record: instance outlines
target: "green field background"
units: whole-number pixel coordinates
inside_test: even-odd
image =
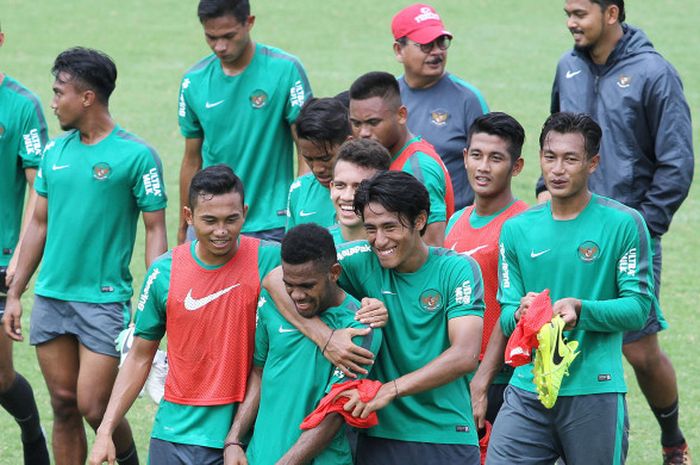
[[[196,16],[196,1],[74,0],[0,0],[0,22],[6,35],[6,45],[0,49],[0,68],[40,94],[53,137],[61,132],[50,110],[52,61],[59,52],[76,44],[102,49],[113,57],[120,71],[110,110],[120,125],[147,140],[161,154],[170,202],[167,214],[170,246],[174,245],[178,201],[177,180],[184,143],[177,126],[177,95],[180,78],[188,67],[209,52]],[[455,38],[449,51],[448,70],[480,88],[492,110],[508,111],[524,124],[528,138],[524,152],[527,167],[514,182],[518,197],[533,203],[533,185],[538,175],[537,136],[548,111],[551,82],[558,57],[572,45],[566,26],[562,0],[447,0],[434,3]],[[349,3],[335,0],[257,0],[252,5],[257,18],[253,38],[297,55],[306,67],[315,96],[329,96],[347,88],[358,75],[371,70],[385,70],[398,74],[402,71],[391,50],[390,17],[408,2],[357,0]],[[662,305],[672,328],[661,335],[662,345],[675,364],[681,392],[681,424],[692,447],[700,448],[700,381],[695,353],[698,341],[698,286],[692,284],[693,268],[700,260],[699,199],[697,184],[675,218],[670,232],[663,238],[664,260]],[[700,40],[697,29],[700,7],[699,0],[640,0],[627,2],[628,22],[643,28],[661,53],[675,65],[681,75],[694,118],[694,147],[699,147],[697,118],[700,105]],[[659,429],[638,389],[631,370],[627,367],[631,427],[629,464],[660,463]],[[50,432],[52,419],[48,395],[36,362],[34,351],[26,342],[14,346],[15,365],[33,384],[45,428]],[[0,412],[0,465],[21,463],[19,430],[6,412]],[[154,408],[147,400],[139,400],[128,414],[144,464]],[[137,288],[144,276],[143,233],[140,229],[132,266]],[[32,299],[30,291],[25,297],[25,329]]]

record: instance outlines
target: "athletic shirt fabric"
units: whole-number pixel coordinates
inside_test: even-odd
[[[459,211],[451,218],[447,228],[444,246],[461,254],[470,256],[479,264],[484,284],[484,298],[485,306],[481,352],[479,359],[483,358],[487,345],[493,329],[500,317],[500,306],[497,299],[498,283],[498,266],[499,252],[498,247],[500,234],[503,223],[508,219],[520,213],[529,207],[523,201],[515,201],[486,225],[478,228],[471,225],[471,218],[475,207],[471,206]]]
[[[242,401],[245,395],[247,376],[250,370],[254,343],[256,306],[261,286],[258,271],[258,239],[241,236],[236,255],[222,267],[215,270],[203,270],[190,255],[188,242],[173,249],[173,264],[166,308],[167,314],[166,331],[168,335],[169,370],[165,387],[164,397],[167,401],[189,405],[218,405]],[[217,311],[211,311],[209,303],[215,301]]]
[[[321,353],[321,349],[299,331],[280,314],[267,293],[263,290],[259,305],[255,344],[254,364],[263,367],[260,403],[252,437],[247,452],[248,461],[254,465],[273,465],[292,447],[302,433],[300,425],[304,419],[318,404],[333,384],[348,381],[343,373],[335,368]],[[329,308],[319,314],[320,319],[332,329],[367,327],[353,319],[361,304],[348,293],[345,299],[339,306]],[[330,443],[313,461],[313,465],[352,465],[352,459],[345,431],[341,428]],[[382,331],[374,328],[368,335],[355,337],[352,341],[377,355],[381,345]]]
[[[343,236],[341,226],[337,223],[327,228],[333,238],[336,247],[345,243],[348,242]]]
[[[209,406],[197,406],[174,403],[163,399],[158,407],[153,426],[151,437],[170,442],[216,448],[222,448],[237,408],[237,403]],[[166,309],[170,285],[170,280],[173,261],[172,251],[158,258],[151,266],[146,276],[136,308],[135,317],[136,324],[135,335],[148,340],[155,341],[161,340],[166,335],[167,315]],[[260,240],[257,251],[258,266],[257,276],[264,276],[280,264],[280,247],[278,243]],[[220,269],[226,266],[207,266],[196,257],[196,241],[192,241],[189,251],[190,256],[196,261],[202,272]],[[201,311],[216,307],[220,299],[216,299],[197,311]],[[198,344],[196,340],[182,350],[190,350]],[[205,343],[211,336],[212,332],[199,335],[205,338]],[[172,357],[172,347],[167,354]]]
[[[408,109],[407,127],[414,134],[420,135],[433,145],[449,171],[455,192],[455,209],[461,209],[473,203],[474,195],[468,181],[463,159],[463,150],[467,145],[467,137],[469,129],[475,119],[489,111],[486,101],[479,90],[471,84],[450,73],[445,73],[437,83],[427,89],[414,89],[408,86],[403,76],[398,78],[402,101]]]
[[[323,227],[328,227],[335,224],[336,215],[334,206],[330,198],[330,192],[329,188],[322,185],[312,173],[306,173],[295,180],[290,187],[288,196],[286,229],[287,231],[297,225],[304,223],[315,223]]]
[[[129,269],[140,211],[151,212],[166,209],[167,203],[161,161],[154,149],[132,134],[117,125],[107,137],[93,145],[82,144],[79,131],[73,130],[47,144],[34,185],[36,192],[48,200],[47,233],[41,268],[35,287],[35,294],[60,300],[93,303],[125,302],[132,297],[132,277]]]
[[[213,54],[200,61],[185,74],[180,87],[178,111],[180,130],[185,138],[203,138],[202,154],[203,168],[220,163],[228,164],[242,180],[249,208],[243,232],[268,230],[285,227],[287,194],[293,179],[294,148],[290,127],[295,121],[304,102],[311,97],[311,90],[304,68],[297,58],[279,49],[258,43],[251,62],[242,73],[232,77],[224,74],[219,59]]]
[[[444,222],[454,213],[454,195],[451,178],[447,169],[432,145],[418,137],[414,137],[400,150],[390,165],[390,170],[403,171],[412,175],[425,185],[430,197],[430,214],[427,223]]]
[[[346,291],[359,298],[367,296],[379,299],[385,304],[391,317],[383,331],[384,336],[381,349],[369,377],[384,383],[421,368],[441,354],[449,347],[448,324],[451,319],[468,315],[483,316],[483,285],[478,264],[471,258],[443,248],[430,247],[427,261],[414,273],[402,273],[383,268],[367,241],[353,241],[338,247],[338,257],[343,270],[339,282]],[[379,412],[379,425],[366,431],[369,436],[398,440],[445,444],[478,445],[466,376],[419,394],[396,398]]]
[[[24,203],[26,182],[25,169],[38,167],[44,147],[47,141],[47,126],[39,100],[31,91],[6,74],[0,86],[0,266],[8,266],[19,237]]]
[[[550,289],[552,303],[567,297],[581,299],[582,307],[576,327],[564,333],[568,339],[578,341],[580,354],[569,367],[569,375],[562,380],[559,396],[567,396],[626,392],[622,360],[623,332],[642,329],[651,308],[655,304],[651,241],[646,225],[638,212],[613,200],[593,194],[588,204],[573,220],[557,220],[552,217],[550,202],[536,206],[505,222],[501,235],[499,273],[500,285],[498,298],[502,308],[500,323],[505,335],[510,336],[516,325],[514,315],[524,294]],[[535,393],[532,377],[533,363],[516,368],[510,384]]]

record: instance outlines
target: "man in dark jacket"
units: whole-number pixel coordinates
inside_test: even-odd
[[[553,87],[551,111],[587,112],[604,128],[599,169],[589,178],[589,188],[595,193],[613,198],[640,211],[651,233],[655,250],[654,267],[656,293],[658,298],[661,269],[661,237],[669,228],[672,217],[687,195],[691,184],[694,165],[690,114],[678,73],[654,48],[644,32],[625,24],[624,0],[566,0],[567,26],[575,40],[574,49],[564,54],[558,64]],[[652,306],[647,324],[642,331],[626,333],[623,353],[634,368],[639,383],[661,427],[665,464],[690,463],[688,448],[678,423],[678,394],[675,373],[670,360],[660,349],[656,334],[667,326],[656,304]],[[541,179],[538,185],[538,199],[543,200],[547,196]]]

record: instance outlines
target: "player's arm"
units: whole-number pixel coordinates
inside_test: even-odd
[[[89,460],[89,465],[98,465],[106,461],[110,464],[114,464],[116,454],[112,436],[115,429],[121,421],[137,397],[146,381],[155,355],[159,345],[159,340],[150,340],[135,336],[130,350],[118,374],[102,421],[96,432],[95,440],[91,452]]]
[[[225,440],[224,455],[224,465],[244,465],[248,463],[242,445],[242,439],[252,428],[256,419],[260,401],[262,372],[263,368],[260,366],[254,366],[251,371],[248,378],[245,398],[238,408],[231,427]]]
[[[283,316],[321,349],[324,356],[334,365],[342,370],[347,376],[356,377],[355,373],[366,374],[367,372],[361,365],[370,365],[373,361],[373,354],[368,350],[354,344],[352,340],[354,336],[368,334],[371,328],[360,329],[356,328],[349,328],[338,330],[332,330],[319,318],[303,318],[297,312],[292,301],[286,291],[282,277],[282,269],[278,267],[267,275],[263,281],[263,285],[273,299],[276,307]]]
[[[33,188],[33,185],[36,174],[36,168],[26,168],[25,173],[26,181],[29,192],[28,200],[23,215],[23,219],[19,238],[14,250],[13,255],[8,265],[6,272],[6,286],[9,287],[14,276],[24,236],[26,234],[27,228],[31,220],[37,196],[36,192]]]
[[[202,167],[202,152],[203,138],[185,138],[185,149],[180,171],[179,189],[180,193],[179,225],[177,239],[178,244],[182,244],[186,240],[187,224],[184,213],[184,207],[188,205],[189,188],[191,181],[194,176]]]
[[[145,229],[145,256],[146,268],[149,268],[155,259],[167,251],[167,231],[165,221],[165,209],[149,212],[143,212],[143,221]]]
[[[484,356],[478,367],[476,372],[470,383],[470,390],[473,414],[477,428],[484,428],[485,417],[488,404],[488,390],[493,380],[504,364],[504,354],[507,344],[507,340],[503,334],[499,324],[495,324],[490,336]]]
[[[692,125],[689,107],[683,93],[683,88],[679,77],[669,66],[645,87],[644,99],[646,121],[653,139],[655,159],[653,176],[650,186],[645,192],[638,209],[645,220],[652,236],[660,236],[668,230],[672,217],[688,194],[692,181],[694,169],[694,161],[692,141]]]
[[[450,345],[444,352],[427,364],[419,369],[387,382],[382,385],[373,400],[365,404],[361,402],[358,398],[352,399],[346,403],[345,409],[352,412],[353,416],[365,418],[372,412],[383,408],[396,398],[402,396],[409,396],[433,389],[451,382],[467,374],[476,368],[480,351],[483,322],[482,317],[477,315],[467,315],[453,318],[448,321],[448,330]]]
[[[423,236],[423,241],[428,245],[441,247],[444,243],[445,235],[445,221],[435,222],[427,225],[425,232]]]
[[[341,415],[337,413],[331,413],[325,417],[317,427],[303,432],[295,444],[277,463],[277,465],[300,465],[308,463],[325,449],[343,425],[344,421]]]
[[[21,329],[21,319],[22,311],[20,299],[40,261],[43,254],[46,239],[47,227],[47,197],[37,196],[33,212],[24,237],[22,248],[19,254],[16,272],[7,293],[6,305],[4,319],[4,328],[6,333],[11,339],[19,341],[23,340]]]
[[[522,310],[521,301],[526,295],[524,284],[520,269],[515,247],[519,243],[511,238],[510,226],[507,221],[502,228],[499,244],[499,266],[498,270],[499,282],[499,287],[497,298],[501,306],[501,315],[499,321],[502,332],[506,338],[510,336],[514,330]]]

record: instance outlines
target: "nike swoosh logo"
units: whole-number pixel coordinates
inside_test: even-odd
[[[205,105],[206,109],[209,109],[217,106],[224,102],[225,99],[212,103],[206,102]]]
[[[561,337],[557,334],[554,348],[553,349],[553,354],[552,359],[554,366],[558,365],[562,362],[564,358],[560,353],[560,343]]]
[[[391,295],[395,296],[398,294],[396,293],[391,291],[383,290],[380,292],[384,295]]]
[[[55,165],[55,163],[52,167],[52,170],[57,171],[57,170],[61,170],[69,167],[71,165]]]
[[[306,212],[303,210],[302,209],[299,213],[299,214],[301,217],[305,217],[313,215],[314,215],[318,212]]]
[[[279,333],[285,333],[298,332],[298,330],[296,329],[284,328],[281,324],[279,328]]]
[[[189,290],[187,295],[184,301],[184,305],[187,311],[192,311],[197,310],[220,297],[237,287],[241,285],[238,283],[223,289],[222,289],[212,294],[206,296],[202,298],[196,299],[192,297],[192,289]]]
[[[464,255],[470,256],[478,251],[487,247],[489,246],[487,245],[482,245],[477,247],[462,253]]]
[[[577,75],[581,73],[582,70],[570,71],[569,69],[566,74],[566,79],[570,79]]]
[[[535,249],[531,250],[531,255],[530,253],[531,258],[536,258],[551,251],[551,249],[547,249],[539,252],[535,252],[534,250]]]

